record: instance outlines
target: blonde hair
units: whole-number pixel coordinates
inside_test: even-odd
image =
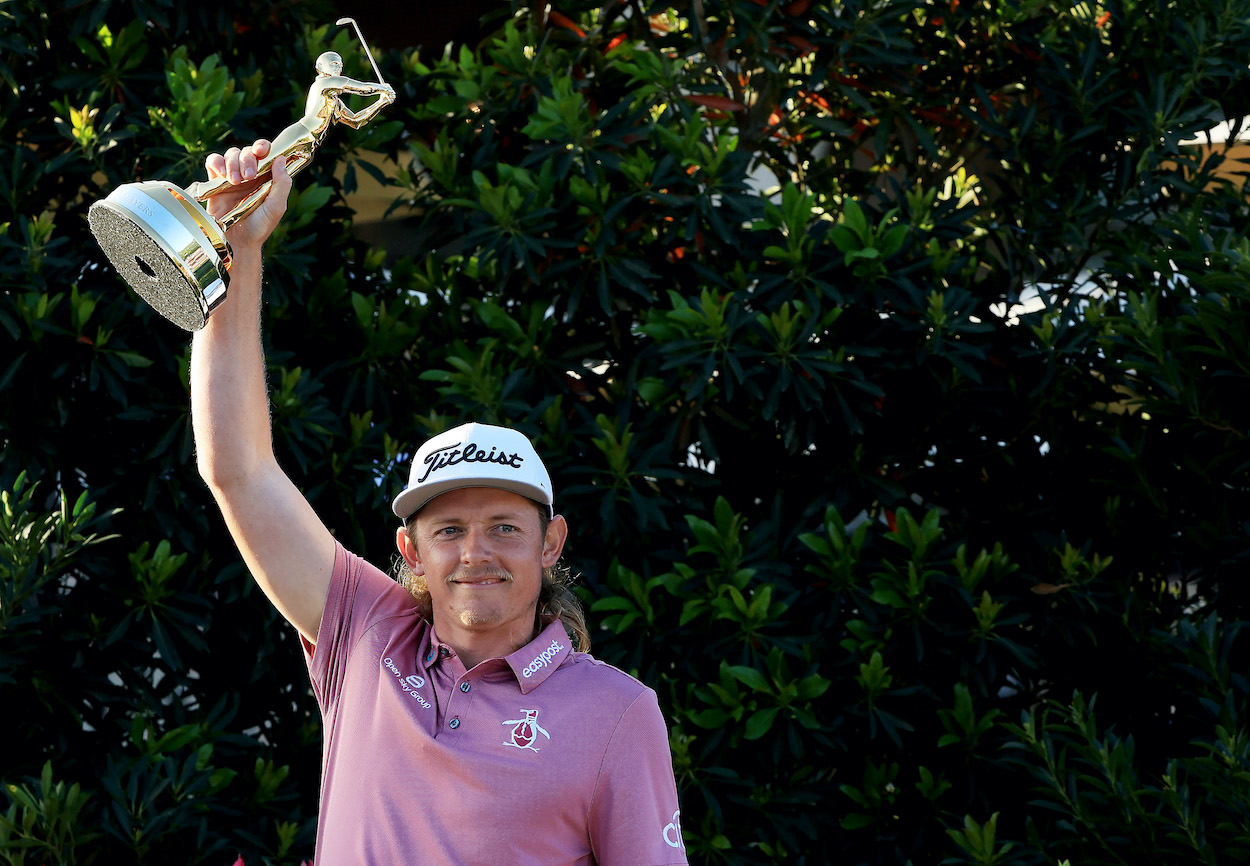
[[[544,569],[535,611],[534,637],[558,618],[570,635],[575,651],[588,652],[591,644],[582,603],[572,588],[575,578],[567,566],[559,562],[554,566]],[[423,618],[432,622],[432,602],[425,577],[414,573],[401,556],[396,562],[394,579],[414,597]],[[535,502],[540,518],[540,536],[544,536],[550,521],[550,514],[546,507]],[[405,530],[410,540],[416,545],[415,527],[416,519],[415,514],[405,522]]]

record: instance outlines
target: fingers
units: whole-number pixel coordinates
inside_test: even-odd
[[[287,164],[287,160],[283,158],[274,159],[270,170],[273,182],[271,189],[271,195],[284,202],[291,188],[292,183]]]
[[[226,166],[226,173],[232,185],[242,183],[241,160],[242,151],[236,147],[232,147],[224,154]]]
[[[205,165],[209,179],[214,179],[227,175],[225,158],[222,154],[214,153],[208,156],[205,161]]]
[[[257,221],[258,231],[262,241],[270,235],[286,211],[287,201],[292,184],[285,158],[274,161],[270,169],[271,176],[269,188],[254,217]]]
[[[260,138],[249,147],[239,151],[239,175],[236,179],[232,174],[232,182],[237,183],[249,181],[256,177],[258,164],[268,153],[270,148],[270,141]]]
[[[206,169],[210,178],[227,177],[232,184],[239,184],[255,179],[258,164],[269,152],[271,141],[264,139],[260,139],[246,148],[231,147],[221,154],[215,153],[208,156],[205,161]]]

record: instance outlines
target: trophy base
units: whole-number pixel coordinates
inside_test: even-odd
[[[89,208],[88,221],[92,232],[118,274],[160,315],[187,331],[202,329],[213,309],[224,299],[229,281],[229,247],[218,223],[182,189],[163,180],[126,184]]]

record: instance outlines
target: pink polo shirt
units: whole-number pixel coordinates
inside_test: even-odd
[[[585,653],[572,652],[562,625],[554,622],[528,645],[507,657],[485,660],[469,671],[420,616],[409,593],[384,574],[340,546],[315,648],[303,642],[311,679],[324,719],[323,765],[316,859],[323,866],[420,863],[443,864],[685,864],[678,805],[665,725],[654,692],[635,679]]]

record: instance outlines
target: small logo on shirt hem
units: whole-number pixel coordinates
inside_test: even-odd
[[[684,844],[682,836],[680,820],[680,810],[673,812],[672,822],[666,825],[663,830],[663,835],[665,843],[670,847],[684,849]],[[672,837],[669,836],[671,831]]]

